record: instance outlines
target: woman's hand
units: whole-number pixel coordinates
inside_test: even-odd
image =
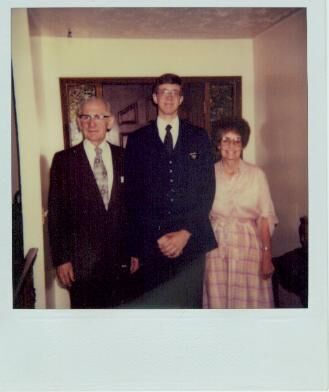
[[[269,223],[267,218],[263,217],[260,220],[260,233],[262,248],[262,255],[260,269],[260,274],[263,279],[269,279],[274,271],[274,267],[272,263],[272,257],[270,237]]]
[[[267,250],[262,250],[263,253],[261,263],[261,268],[260,273],[263,279],[269,279],[272,275],[274,271],[274,267],[272,263],[272,255],[270,250],[269,249]]]

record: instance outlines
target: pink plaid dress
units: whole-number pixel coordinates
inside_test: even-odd
[[[273,308],[273,300],[271,279],[264,280],[260,277],[261,245],[258,229],[258,219],[265,216],[268,220],[271,234],[273,233],[274,227],[278,221],[274,209],[267,180],[263,171],[258,167],[241,160],[239,173],[229,178],[224,172],[221,161],[215,165],[216,179],[216,194],[210,216],[212,225],[219,247],[207,254],[204,281],[203,308]]]

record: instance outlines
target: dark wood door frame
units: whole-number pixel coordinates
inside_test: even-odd
[[[74,78],[59,78],[60,86],[62,113],[64,140],[66,149],[70,146],[70,123],[74,117],[77,105],[83,96],[93,96],[103,97],[103,90],[105,85],[128,86],[134,84],[148,85],[152,86],[156,78],[150,77],[125,77],[121,78],[99,77],[78,77]],[[232,103],[232,109],[230,115],[235,116],[241,116],[242,110],[242,98],[241,90],[242,80],[241,76],[227,76],[223,77],[217,76],[195,76],[191,77],[182,77],[183,84],[203,83],[204,87],[204,127],[211,134],[211,120],[210,116],[211,88],[215,84],[224,86],[230,92]]]

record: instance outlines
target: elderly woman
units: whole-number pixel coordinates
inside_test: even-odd
[[[273,308],[273,299],[271,281],[273,270],[270,239],[275,225],[278,221],[274,209],[267,180],[263,171],[258,167],[242,160],[242,153],[248,142],[250,133],[249,123],[242,119],[232,119],[222,121],[214,135],[214,140],[221,159],[215,164],[216,182],[216,192],[210,216],[214,232],[219,246],[207,254],[205,271],[203,304],[203,308]]]

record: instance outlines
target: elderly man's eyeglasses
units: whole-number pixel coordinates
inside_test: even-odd
[[[224,137],[223,137],[221,142],[222,142],[223,145],[228,145],[232,144],[234,146],[241,146],[242,142],[240,138],[232,139],[234,138]]]
[[[177,97],[181,95],[181,91],[179,90],[173,90],[163,89],[159,89],[157,92],[158,95],[163,96],[172,96]]]
[[[92,120],[99,121],[101,121],[110,117],[111,117],[110,115],[102,114],[82,114],[78,115],[79,119],[84,122],[88,122]]]

